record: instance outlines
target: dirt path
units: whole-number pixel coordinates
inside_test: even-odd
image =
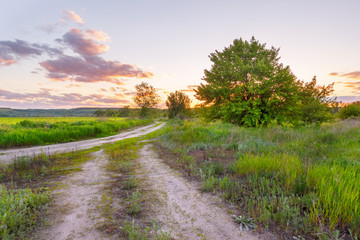
[[[50,155],[56,153],[64,152],[68,152],[90,148],[108,143],[111,143],[128,138],[137,137],[149,133],[158,129],[162,127],[166,123],[163,123],[158,126],[155,124],[150,125],[133,129],[129,131],[123,132],[117,135],[101,138],[80,141],[65,143],[49,145],[45,146],[41,146],[26,148],[3,150],[0,151],[0,162],[4,163],[8,163],[17,157],[26,156],[31,156],[36,155],[41,153],[45,153]]]
[[[36,239],[49,240],[81,239],[88,240],[105,239],[101,232],[96,229],[95,225],[101,221],[101,218],[99,212],[95,207],[100,203],[102,196],[102,189],[108,178],[104,169],[103,166],[107,161],[103,153],[103,149],[93,154],[94,159],[86,162],[82,167],[82,171],[73,173],[62,181],[58,183],[58,188],[52,193],[55,198],[54,205],[50,214],[50,218],[49,227],[39,231],[36,235]]]
[[[47,239],[55,240],[82,239],[86,240],[105,239],[109,239],[97,229],[97,225],[103,220],[98,207],[104,195],[104,187],[110,179],[106,172],[105,168],[107,161],[106,154],[101,150],[93,153],[93,158],[84,163],[80,172],[74,172],[67,176],[62,180],[55,183],[57,187],[52,193],[54,201],[51,207],[47,225],[35,232],[34,239],[49,240]],[[111,142],[128,138],[141,136],[161,128],[164,124],[154,127],[154,125],[135,129],[131,131],[107,138]],[[98,145],[103,144],[105,140],[101,140],[94,143]],[[93,145],[91,144],[80,145],[84,148]]]
[[[241,235],[238,227],[233,221],[230,214],[224,209],[220,207],[221,200],[210,194],[200,193],[199,188],[195,185],[182,177],[159,159],[156,154],[151,148],[151,145],[147,144],[140,150],[138,160],[141,166],[139,170],[139,175],[142,175],[148,186],[156,193],[152,202],[152,208],[155,209],[153,218],[161,222],[164,231],[169,232],[176,239],[188,239],[190,240],[203,239],[213,240],[226,239],[230,240],[235,239],[258,239],[256,236],[248,232],[243,232]]]

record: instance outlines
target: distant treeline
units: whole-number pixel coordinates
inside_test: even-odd
[[[85,108],[63,109],[18,109],[4,108],[0,108],[0,117],[87,117],[96,116],[117,117],[115,116],[122,117],[136,117],[139,115],[140,109],[134,109],[126,107],[124,108]],[[151,109],[151,114],[157,117],[166,116],[165,110],[159,109]]]

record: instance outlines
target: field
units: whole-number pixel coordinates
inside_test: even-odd
[[[0,236],[5,239],[10,239],[15,236],[26,239],[35,227],[42,223],[40,219],[50,217],[42,212],[48,204],[54,202],[57,196],[51,193],[55,187],[47,185],[51,180],[57,182],[60,189],[66,186],[72,187],[86,181],[77,179],[76,174],[82,173],[94,180],[87,184],[94,189],[101,181],[95,177],[102,174],[86,173],[85,164],[90,164],[97,159],[107,158],[96,171],[106,171],[108,176],[96,192],[101,195],[87,196],[91,199],[99,199],[99,203],[82,203],[89,207],[93,205],[105,220],[96,224],[97,230],[115,236],[133,239],[171,239],[169,233],[161,231],[161,226],[149,216],[154,212],[162,212],[158,209],[152,209],[152,201],[158,203],[150,187],[157,179],[151,181],[144,179],[147,172],[152,173],[157,169],[145,170],[140,158],[147,152],[142,147],[148,143],[142,140],[151,139],[154,149],[168,166],[181,172],[184,177],[200,184],[201,191],[219,196],[225,201],[235,206],[236,210],[228,210],[227,215],[236,214],[236,221],[244,227],[255,227],[255,232],[261,234],[268,231],[281,239],[346,239],[357,240],[360,234],[360,120],[353,119],[326,124],[300,127],[291,127],[271,126],[264,128],[246,128],[220,122],[208,123],[196,119],[192,120],[171,120],[162,128],[145,136],[123,140],[117,143],[82,151],[48,156],[44,154],[30,158],[20,158],[7,166],[2,166],[0,170],[1,190],[0,216],[1,220]],[[79,129],[83,126],[87,128],[111,129],[107,132],[99,132],[95,135],[83,135],[83,138],[103,136],[137,125],[148,124],[150,120],[133,120],[114,118],[104,120],[91,118],[57,118],[19,119],[2,120],[1,127],[17,133],[53,132],[58,133]],[[70,173],[74,174],[76,181],[71,185]],[[160,198],[170,194],[162,191]],[[70,211],[69,209],[61,209],[60,213]],[[68,190],[64,189],[62,194],[67,194]],[[80,216],[88,218],[86,214]],[[193,217],[190,222],[197,218]]]
[[[74,117],[58,118],[0,118],[0,148],[20,147],[25,146],[46,145],[56,143],[60,143],[91,138],[102,137],[113,135],[124,129],[146,124],[150,123],[152,120],[140,119],[114,118],[106,118]]]
[[[344,234],[353,236],[360,233],[360,128],[360,122],[355,119],[337,123],[298,128],[292,128],[274,127],[255,129],[240,128],[230,124],[216,123],[208,124],[197,121],[175,121],[170,124],[158,144],[164,159],[175,168],[182,169],[185,175],[200,180],[203,186],[203,191],[220,193],[225,200],[236,204],[246,218],[253,218],[259,227],[281,233],[287,239],[296,236],[309,238],[336,239]]]

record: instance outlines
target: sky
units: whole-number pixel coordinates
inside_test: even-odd
[[[193,97],[195,88],[201,83],[206,83],[202,79],[205,69],[210,69],[211,63],[208,56],[216,50],[220,51],[227,47],[236,39],[250,40],[253,35],[260,43],[279,48],[280,62],[289,66],[298,79],[307,82],[316,76],[319,85],[327,85],[334,82],[334,95],[341,101],[348,102],[360,100],[360,0],[319,0],[315,1],[255,0],[251,1],[239,0],[184,0],[180,1],[170,0],[76,0],[49,1],[41,0],[1,0],[0,25],[0,107],[13,108],[46,108],[110,107],[134,106],[132,99],[135,92],[135,85],[144,81],[155,87],[162,100],[158,107],[163,107],[168,93],[179,90],[191,96],[193,106],[198,102]]]

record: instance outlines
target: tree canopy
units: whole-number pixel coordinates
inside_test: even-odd
[[[326,98],[332,91],[332,85],[321,87],[316,87],[316,78],[310,84],[305,84],[297,79],[288,66],[283,66],[279,61],[279,49],[272,47],[266,49],[266,44],[262,44],[253,37],[250,41],[245,41],[241,39],[235,39],[231,45],[225,48],[222,52],[216,51],[209,56],[212,63],[211,70],[205,70],[203,79],[207,83],[200,85],[196,91],[196,99],[203,101],[203,106],[208,107],[205,113],[208,118],[213,119],[219,119],[240,125],[249,126],[265,125],[274,120],[281,122],[299,120],[304,112],[302,109],[315,100],[320,103],[316,106],[322,109],[326,108]]]
[[[156,93],[156,89],[152,86],[145,82],[143,82],[135,86],[137,92],[133,99],[136,105],[141,108],[141,115],[144,116],[147,114],[149,108],[153,108],[154,107],[160,102],[160,98],[158,94]]]
[[[190,107],[190,99],[187,95],[180,91],[175,91],[175,93],[170,93],[166,101],[166,105],[168,108],[168,114],[169,118],[173,118],[177,117],[182,119],[183,118],[187,115],[187,112]]]

